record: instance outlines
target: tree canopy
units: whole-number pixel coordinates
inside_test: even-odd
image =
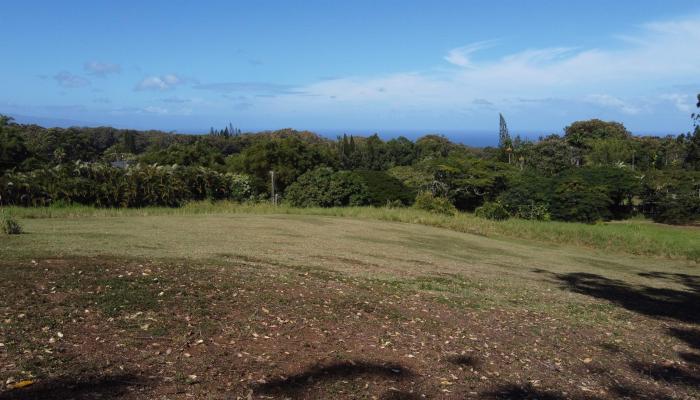
[[[220,130],[212,128],[209,135],[192,135],[108,128],[49,128],[15,123],[10,117],[0,115],[0,204],[47,204],[60,198],[73,203],[106,205],[179,204],[187,199],[216,198],[268,198],[272,189],[270,173],[275,172],[275,191],[291,204],[301,206],[326,206],[368,204],[379,206],[406,206],[414,203],[417,195],[426,209],[445,209],[444,202],[462,211],[480,210],[480,215],[503,217],[503,211],[520,218],[591,222],[596,220],[621,219],[640,213],[659,221],[678,223],[697,220],[700,189],[700,113],[692,113],[693,132],[660,137],[632,135],[621,123],[595,119],[570,123],[562,135],[550,134],[533,141],[511,136],[504,118],[500,115],[499,147],[471,148],[434,133],[411,141],[402,135],[385,141],[377,134],[364,137],[344,134],[333,141],[310,132],[286,129],[248,134],[230,125]],[[230,176],[245,184],[245,195],[234,194]],[[84,193],[92,186],[100,188],[93,197]],[[156,191],[173,200],[155,199]],[[121,190],[144,194],[117,195]],[[160,181],[159,187],[148,182]]]

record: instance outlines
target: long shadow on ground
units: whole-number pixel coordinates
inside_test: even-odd
[[[565,285],[571,291],[610,301],[628,310],[653,317],[665,317],[681,322],[696,324],[700,323],[700,311],[698,307],[700,303],[700,278],[683,274],[671,274],[658,272],[639,274],[642,276],[673,281],[685,286],[687,290],[651,287],[642,285],[638,286],[633,286],[619,280],[611,279],[599,275],[587,273],[550,274]],[[537,272],[546,273],[545,271],[537,270]]]
[[[567,399],[574,400],[579,400],[579,397],[572,397],[569,395],[564,393],[536,388],[526,385],[506,384],[486,393],[482,393],[482,398],[486,399],[501,400],[563,400]]]
[[[119,398],[128,393],[129,387],[138,386],[143,383],[140,378],[132,374],[123,374],[121,375],[116,375],[93,377],[86,377],[77,379],[67,378],[59,378],[52,380],[40,381],[30,386],[20,389],[9,390],[0,394],[0,400],[21,400],[70,399],[114,399]]]
[[[670,319],[680,323],[695,325],[700,324],[700,278],[692,275],[660,272],[640,273],[639,275],[648,278],[667,281],[684,286],[685,289],[658,288],[641,285],[630,285],[620,281],[589,273],[580,273],[558,274],[537,270],[536,272],[549,274],[563,284],[565,288],[574,292],[610,301],[630,311],[652,317]],[[679,352],[679,357],[687,364],[665,365],[643,363],[634,361],[630,363],[630,367],[641,375],[655,380],[677,385],[695,387],[700,386],[700,354],[693,352]],[[694,350],[700,350],[700,330],[684,326],[672,327],[667,330],[668,335],[681,340]]]
[[[311,386],[321,383],[326,383],[330,381],[347,380],[362,376],[375,378],[380,377],[390,381],[398,381],[414,376],[413,372],[399,364],[382,364],[366,362],[359,362],[347,361],[324,366],[315,365],[300,373],[290,376],[285,379],[281,378],[272,380],[262,384],[256,385],[252,388],[256,394],[279,395],[290,397],[299,397]],[[404,392],[391,392],[384,395],[385,399],[411,399],[414,395]]]
[[[601,400],[608,397],[603,397],[593,394],[588,394],[574,395],[554,389],[535,388],[530,385],[505,384],[491,391],[483,393],[481,398],[491,400]],[[620,384],[610,388],[610,394],[613,398],[628,399],[632,399],[643,398],[659,400],[672,400],[672,397],[654,391],[644,390]]]

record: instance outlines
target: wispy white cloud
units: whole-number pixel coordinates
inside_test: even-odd
[[[674,93],[668,94],[663,94],[659,97],[663,100],[671,102],[679,111],[686,113],[690,113],[693,109],[694,105],[692,96],[688,94]],[[700,87],[697,88],[700,90]]]
[[[247,93],[278,94],[301,94],[301,92],[297,91],[294,86],[290,85],[267,82],[219,82],[215,83],[198,84],[194,86],[194,89],[213,91],[223,93],[232,93],[236,92]]]
[[[165,103],[170,103],[179,104],[188,103],[192,102],[192,99],[174,96],[171,97],[163,98],[160,100]]]
[[[168,114],[169,110],[166,108],[155,106],[147,106],[142,109],[144,112],[154,114]]]
[[[117,64],[95,61],[89,61],[84,64],[84,68],[86,72],[92,75],[104,78],[105,77],[110,74],[117,74],[121,72],[121,66]]]
[[[169,115],[173,116],[180,115],[189,115],[192,111],[188,108],[177,108],[173,109],[152,105],[148,105],[143,107],[118,107],[110,109],[109,113],[113,115]]]
[[[100,97],[93,99],[93,103],[104,104],[111,104],[111,100],[109,98],[103,97]]]
[[[617,110],[625,114],[633,115],[637,114],[641,111],[640,107],[633,105],[626,101],[618,97],[606,94],[593,94],[585,97],[585,101],[600,106]]]
[[[160,91],[164,91],[169,90],[181,84],[185,83],[186,80],[175,74],[168,74],[160,76],[149,76],[140,81],[136,86],[134,90],[140,91],[151,90]]]
[[[62,71],[53,76],[53,78],[61,87],[68,88],[79,88],[91,85],[90,84],[90,81],[85,78],[71,73],[66,71]]]
[[[471,55],[480,50],[492,47],[496,42],[494,39],[489,41],[481,41],[464,46],[452,49],[448,53],[444,58],[447,61],[452,64],[462,67],[468,67],[472,66]]]
[[[476,106],[489,108],[493,108],[494,104],[490,101],[486,99],[481,98],[477,98],[472,101],[472,104]]]
[[[601,107],[627,115],[638,115],[649,110],[648,98],[658,98],[657,87],[696,82],[700,64],[700,52],[696,50],[700,39],[700,15],[676,20],[652,23],[637,28],[636,32],[626,34],[628,40],[620,41],[608,48],[587,48],[560,46],[521,50],[489,59],[475,59],[475,53],[489,47],[489,55],[498,51],[498,42],[491,41],[479,42],[448,51],[444,59],[458,68],[394,73],[381,76],[363,76],[329,79],[296,88],[308,96],[282,96],[269,100],[268,107],[281,112],[288,109],[318,111],[340,111],[351,107],[380,109],[422,110],[435,113],[466,106],[486,97],[495,107],[506,106],[536,107],[537,103],[508,102],[509,99],[523,98],[536,99],[563,99],[567,105],[575,104]],[[686,109],[680,99],[674,99],[677,108],[682,111]]]

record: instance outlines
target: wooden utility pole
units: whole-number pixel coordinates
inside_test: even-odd
[[[272,201],[273,205],[277,206],[277,198],[275,192],[275,173],[274,171],[270,171],[271,179],[271,187]]]

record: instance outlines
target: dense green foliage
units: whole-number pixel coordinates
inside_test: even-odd
[[[501,203],[497,202],[487,202],[475,209],[475,214],[477,217],[489,219],[494,220],[504,220],[509,219],[511,215]]]
[[[604,187],[587,185],[583,179],[574,176],[572,177],[565,177],[557,181],[551,196],[550,209],[553,219],[568,221],[591,222],[610,219],[611,215],[609,211],[611,200],[606,196]]]
[[[502,116],[498,148],[470,148],[438,135],[427,135],[412,141],[402,136],[385,141],[375,134],[366,138],[344,135],[333,141],[309,132],[286,129],[272,132],[244,133],[232,126],[203,135],[170,134],[156,131],[120,130],[108,127],[59,129],[17,124],[7,117],[0,117],[0,204],[42,205],[60,201],[115,207],[134,207],[148,205],[178,205],[189,200],[267,198],[272,193],[271,171],[275,175],[274,191],[290,204],[305,206],[330,206],[356,204],[380,206],[412,205],[417,193],[426,209],[442,209],[443,201],[460,211],[493,210],[496,203],[511,216],[523,219],[595,222],[599,220],[624,219],[640,213],[659,222],[690,223],[699,219],[700,183],[700,116],[693,114],[694,132],[666,137],[634,136],[620,123],[597,120],[577,121],[565,128],[563,136],[551,135],[532,141],[511,136]]]
[[[414,207],[417,209],[439,214],[453,215],[458,211],[455,207],[446,197],[436,196],[429,192],[421,192],[416,197]]]
[[[270,171],[275,171],[276,181],[276,190],[282,191],[304,173],[320,166],[334,166],[336,162],[331,145],[316,137],[317,141],[310,141],[294,135],[280,138],[271,138],[263,137],[244,149],[242,153],[230,156],[227,162],[230,170],[251,175],[254,179],[255,189],[259,192],[265,192],[270,190]]]
[[[17,220],[10,215],[3,211],[0,211],[0,230],[4,233],[8,235],[13,235],[20,234],[24,231],[21,226]]]
[[[305,173],[294,183],[287,188],[286,199],[291,205],[298,207],[323,207],[346,206],[354,206],[367,204],[369,199],[366,185],[358,175],[345,171],[334,172],[329,168],[323,167]]]
[[[668,171],[658,171],[650,172],[645,178],[642,193],[644,201],[640,208],[642,212],[657,222],[680,224],[692,222],[697,219],[700,214],[700,171],[687,172],[674,170]]]
[[[354,172],[362,181],[366,186],[369,204],[376,206],[384,206],[388,204],[397,204],[397,202],[404,205],[410,205],[414,200],[416,192],[408,188],[397,178],[383,171],[371,171],[365,170]]]
[[[72,203],[110,207],[178,206],[190,200],[247,200],[251,194],[249,176],[226,173],[221,173],[202,167],[156,166],[138,165],[124,169],[116,168],[102,164],[77,162],[28,172],[13,172],[0,177],[0,205],[44,206],[57,202]]]

